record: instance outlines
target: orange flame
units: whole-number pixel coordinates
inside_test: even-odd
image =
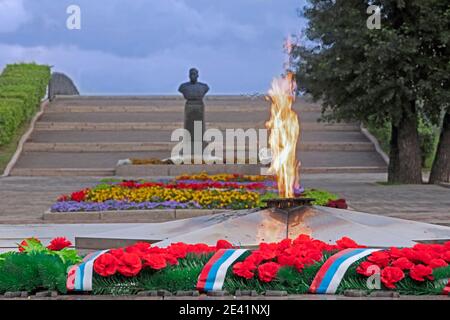
[[[298,183],[299,179],[298,169],[300,164],[296,157],[296,152],[297,142],[299,138],[300,128],[298,117],[296,113],[292,108],[292,105],[295,100],[295,93],[296,87],[293,73],[288,72],[286,76],[274,79],[271,88],[268,93],[271,104],[271,118],[266,124],[266,128],[270,131],[269,142],[272,155],[271,167],[267,173],[276,175],[279,194],[281,198],[289,198],[294,197],[294,190]]]

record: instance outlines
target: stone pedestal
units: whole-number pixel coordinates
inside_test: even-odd
[[[187,100],[184,111],[184,127],[189,133],[191,141],[191,153],[193,157],[200,158],[204,149],[205,145],[203,141],[203,135],[205,131],[205,106],[202,100]]]

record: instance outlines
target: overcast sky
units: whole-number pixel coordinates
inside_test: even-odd
[[[180,83],[187,80],[188,69],[194,66],[200,69],[200,81],[208,83],[212,93],[243,93],[266,92],[272,78],[280,74],[285,57],[282,46],[284,38],[290,34],[298,34],[304,26],[304,20],[299,18],[297,10],[303,8],[305,0],[0,0],[0,69],[9,62],[32,61],[54,65],[54,71],[64,72],[72,77],[83,94],[175,94]],[[71,3],[81,7],[81,30],[68,30],[66,26],[67,15],[66,10]]]

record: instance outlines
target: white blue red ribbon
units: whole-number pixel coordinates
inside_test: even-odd
[[[341,281],[349,267],[355,262],[371,254],[382,249],[366,249],[358,248],[356,249],[346,249],[339,252],[330,257],[322,266],[316,275],[310,287],[309,291],[310,293],[325,294],[334,294],[338,288]]]
[[[230,266],[237,260],[246,252],[249,251],[246,249],[220,249],[212,256],[208,262],[204,267],[199,276],[197,284],[197,289],[201,291],[217,291],[222,289],[224,283],[225,277]]]
[[[69,291],[92,291],[93,265],[95,261],[98,257],[104,253],[108,252],[110,250],[105,250],[94,252],[89,254],[84,258],[82,263],[72,266],[69,269],[67,279],[66,286]]]

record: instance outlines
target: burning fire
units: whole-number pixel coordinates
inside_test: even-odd
[[[274,79],[271,88],[268,93],[271,104],[271,118],[266,124],[266,128],[270,131],[269,142],[272,158],[271,166],[268,173],[276,175],[280,198],[291,198],[295,196],[294,191],[299,183],[299,175],[298,171],[300,164],[296,157],[296,152],[297,142],[299,138],[300,128],[297,113],[292,109],[292,105],[295,100],[295,94],[296,86],[293,73],[288,72],[286,76]]]

